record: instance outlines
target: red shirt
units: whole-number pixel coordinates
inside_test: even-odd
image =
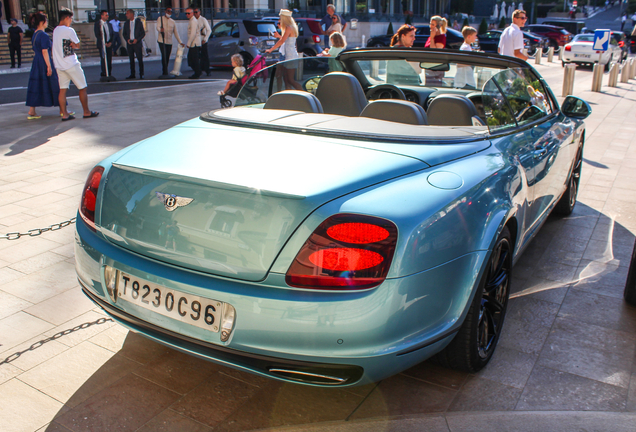
[[[443,47],[441,48],[445,48],[446,44],[446,34],[439,34],[435,36],[435,40],[434,38],[436,44],[443,44]],[[425,47],[430,47],[431,43],[431,40],[430,35],[429,37],[426,43],[425,42]]]

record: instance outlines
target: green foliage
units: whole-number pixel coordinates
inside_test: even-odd
[[[391,37],[395,33],[393,29],[392,22],[390,22],[387,30],[387,35],[391,35]]]
[[[465,18],[462,24],[462,28],[470,25],[468,20],[469,19]]]
[[[478,30],[478,34],[483,34],[487,32],[488,30],[488,24],[486,18],[483,18],[479,26]]]
[[[507,25],[507,23],[505,17],[501,17],[500,24],[499,22],[499,27],[500,29],[504,29]]]
[[[287,6],[288,10],[300,9],[300,0],[287,0]]]
[[[405,24],[412,24],[412,20],[413,16],[412,13],[406,13],[405,16]]]

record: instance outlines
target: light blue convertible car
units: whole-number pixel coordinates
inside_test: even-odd
[[[513,265],[551,212],[570,214],[576,202],[585,134],[583,119],[592,111],[586,102],[571,96],[560,104],[538,73],[524,61],[497,55],[426,49],[360,49],[342,52],[337,58],[312,58],[281,63],[257,73],[245,83],[233,108],[211,111],[125,149],[100,162],[90,173],[81,198],[76,236],[77,275],[85,294],[117,321],[155,341],[214,362],[280,380],[322,386],[350,386],[381,380],[434,356],[444,365],[473,372],[483,368],[492,356],[504,324]]]

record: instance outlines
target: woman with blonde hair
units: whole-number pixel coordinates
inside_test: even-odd
[[[446,48],[446,42],[447,20],[440,16],[432,16],[430,22],[430,35],[425,45],[426,48]]]
[[[286,62],[289,60],[294,60],[299,58],[296,46],[296,41],[299,32],[298,27],[295,21],[292,17],[292,12],[286,9],[281,9],[279,13],[280,22],[280,26],[282,33],[275,45],[271,48],[265,51],[268,54],[283,46],[281,52],[284,56],[286,63],[280,66],[283,70],[283,78],[288,88],[294,88],[298,90],[302,90],[302,86],[296,81],[294,77],[297,66],[295,62]]]

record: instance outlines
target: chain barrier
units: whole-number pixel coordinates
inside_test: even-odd
[[[46,232],[51,231],[55,231],[72,224],[76,222],[76,216],[70,219],[59,223],[57,223],[45,228],[32,229],[27,231],[23,233],[17,232],[8,233],[3,235],[0,235],[0,239],[12,240],[16,240],[27,236],[31,237],[38,236]]]
[[[96,325],[103,324],[107,322],[113,322],[112,318],[100,318],[95,321],[91,322],[87,322],[74,327],[73,328],[64,330],[57,333],[52,336],[36,342],[34,343],[28,348],[22,351],[16,352],[0,362],[0,366],[4,364],[8,364],[17,359],[23,354],[36,349],[40,347],[46,343],[57,339],[61,337],[80,330],[85,329],[91,326]]]

